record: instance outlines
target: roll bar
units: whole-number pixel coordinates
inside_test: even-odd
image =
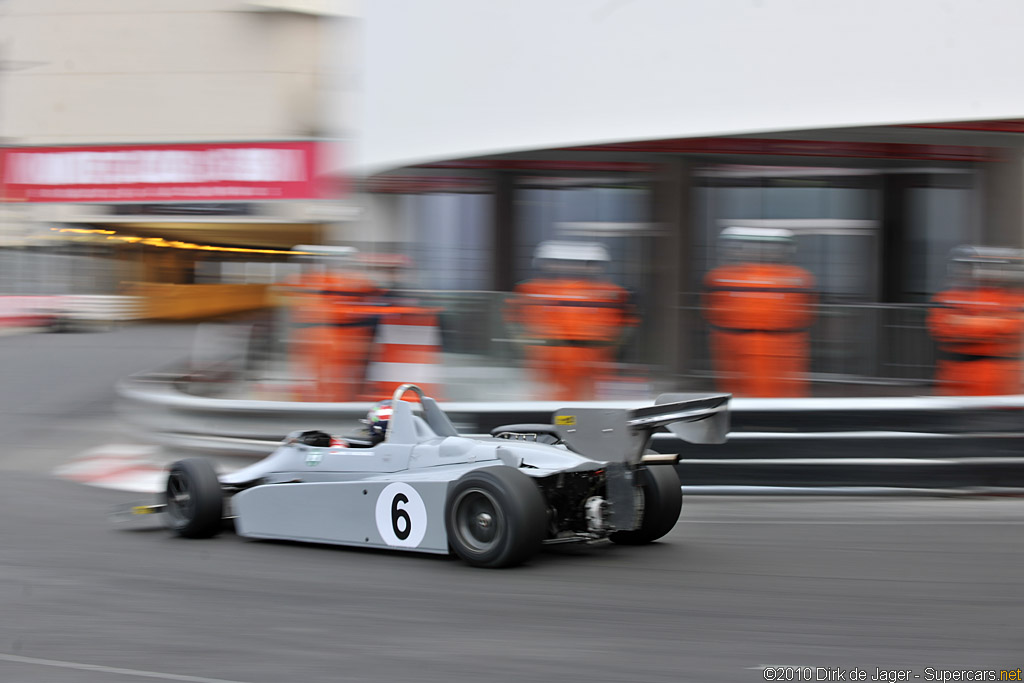
[[[397,387],[393,393],[392,400],[395,401],[399,401],[406,392],[411,390],[418,396],[421,402],[425,399],[425,395],[421,388],[416,385],[406,383],[408,384],[403,384]]]
[[[412,406],[400,399],[406,392],[413,391],[419,398],[426,423],[440,437],[458,436],[458,433],[443,410],[439,407],[434,399],[426,396],[419,386],[412,384],[402,384],[395,389],[392,398],[393,409],[392,424],[400,413],[409,419],[399,419],[399,423],[403,424],[407,422],[411,425],[412,419]],[[391,429],[389,424],[388,439],[392,440]],[[411,438],[407,434],[404,438]]]

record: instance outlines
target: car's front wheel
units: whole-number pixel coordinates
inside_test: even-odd
[[[540,490],[530,477],[510,467],[494,466],[471,471],[459,479],[452,488],[446,503],[445,522],[450,547],[455,554],[473,566],[493,568],[511,566],[521,563],[539,551],[546,532],[546,506]]]
[[[223,492],[215,470],[210,462],[203,458],[190,458],[173,463],[169,470],[165,491],[165,514],[169,527],[179,535],[190,538],[207,538],[215,535],[221,530],[223,513]]]
[[[681,512],[682,498],[680,480],[674,467],[667,465],[658,465],[642,468],[644,479],[641,489],[644,500],[644,509],[640,527],[633,530],[615,532],[609,537],[613,542],[626,545],[640,545],[649,543],[664,536],[675,526]]]

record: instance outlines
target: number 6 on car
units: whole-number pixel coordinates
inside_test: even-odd
[[[647,452],[652,431],[665,426],[682,440],[697,443],[722,443],[728,430],[729,394],[692,395],[664,394],[651,406],[639,409],[567,408],[556,412],[551,424],[510,425],[493,430],[490,437],[461,437],[436,402],[412,384],[398,387],[392,401],[393,411],[383,442],[324,447],[325,434],[295,431],[267,458],[233,473],[218,476],[209,459],[192,458],[175,462],[170,468],[162,503],[130,507],[164,513],[169,527],[183,537],[199,538],[216,536],[230,507],[238,534],[247,537],[455,554],[474,567],[505,567],[523,562],[548,543],[611,541],[624,544],[647,544],[670,532],[682,510],[680,482],[674,466],[679,456]],[[419,395],[421,415],[414,414],[412,403],[401,400],[407,390]],[[309,464],[311,450],[319,451],[315,468]]]
[[[375,513],[376,527],[381,537],[386,544],[393,547],[416,548],[423,541],[428,525],[428,516],[423,500],[414,488],[406,483],[397,482],[385,486],[377,498]]]

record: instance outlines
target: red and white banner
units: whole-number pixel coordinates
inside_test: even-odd
[[[327,198],[324,184],[317,174],[319,145],[312,141],[139,146],[33,147],[0,149],[0,199],[11,202],[245,201]]]

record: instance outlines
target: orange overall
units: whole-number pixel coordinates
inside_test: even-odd
[[[798,397],[807,395],[807,384],[809,328],[813,317],[812,275],[797,266],[767,263],[745,263],[719,267],[708,274],[705,280],[704,310],[706,318],[711,325],[710,346],[720,389],[739,396],[760,397]]]
[[[950,289],[937,295],[929,315],[929,326],[942,354],[937,365],[938,392],[945,395],[995,395],[1021,393],[1021,336],[1024,329],[1024,316],[1021,311],[1022,300],[1019,294],[999,287],[978,287],[963,289]]]
[[[625,328],[636,324],[627,290],[612,283],[585,279],[561,278],[543,278],[522,283],[516,289],[517,294],[508,313],[508,319],[522,326],[528,341],[526,348],[527,361],[542,383],[551,385],[551,392],[545,395],[553,400],[593,399],[598,376],[611,373],[618,344]]]
[[[312,379],[309,390],[303,393],[306,400],[337,402],[358,400],[363,383],[370,354],[376,321],[376,310],[371,301],[378,289],[369,279],[353,275],[325,274],[305,277],[299,287],[298,307],[296,313],[298,362]]]

